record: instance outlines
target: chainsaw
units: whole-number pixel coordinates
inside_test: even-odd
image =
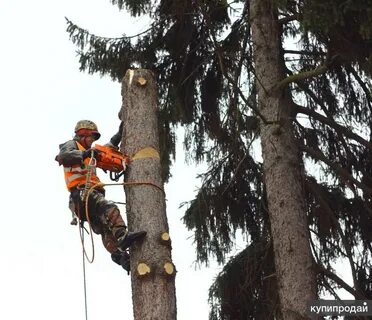
[[[118,181],[121,176],[123,175],[127,165],[129,164],[129,158],[121,153],[120,151],[112,147],[95,144],[95,145],[92,149],[97,151],[98,155],[96,161],[96,166],[101,169],[105,172],[110,171],[110,179],[113,181]]]

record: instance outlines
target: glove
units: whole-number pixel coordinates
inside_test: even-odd
[[[97,149],[92,148],[90,149],[89,149],[83,152],[83,160],[84,160],[89,157],[92,157],[92,153],[93,151],[93,156],[96,160],[99,156],[99,151],[95,150]]]
[[[118,150],[118,146],[115,146],[111,141],[103,145],[106,147],[107,147]]]

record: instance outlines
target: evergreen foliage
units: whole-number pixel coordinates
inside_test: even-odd
[[[275,272],[275,268],[273,264],[273,254],[271,245],[263,240],[254,242],[228,262],[219,276],[210,289],[210,303],[212,307],[210,314],[210,319],[250,319],[263,320],[276,319],[280,316],[280,312],[277,301],[278,301],[276,282],[274,278]]]
[[[237,229],[247,236],[247,248],[228,262],[210,290],[211,319],[248,319],[272,319],[278,314],[275,277],[270,277],[274,272],[273,258],[261,164],[252,146],[259,140],[258,122],[261,118],[256,106],[256,93],[250,36],[249,1],[201,0],[160,0],[156,2],[146,0],[110,1],[135,16],[147,14],[153,19],[148,31],[133,37],[105,38],[95,35],[67,20],[67,30],[71,39],[79,48],[80,67],[82,71],[107,75],[116,80],[121,80],[128,68],[148,68],[154,71],[158,82],[161,111],[160,116],[164,178],[169,177],[169,167],[175,154],[175,127],[180,124],[186,127],[185,146],[191,160],[208,162],[209,170],[202,175],[203,183],[196,197],[188,205],[184,219],[188,228],[194,230],[198,261],[206,263],[212,255],[222,264],[231,250]],[[372,28],[372,4],[370,0],[275,0],[282,29],[283,57],[288,75],[277,87],[287,88],[293,99],[293,120],[299,145],[303,155],[308,218],[314,259],[318,267],[318,291],[337,295],[336,289],[342,287],[358,298],[372,299],[371,241],[372,237],[372,144],[371,140],[372,110],[371,80]],[[354,283],[350,287],[334,273],[334,262],[342,257],[349,263]]]

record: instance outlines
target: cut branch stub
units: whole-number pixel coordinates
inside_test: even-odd
[[[143,277],[149,274],[150,274],[151,270],[151,268],[145,263],[139,263],[137,267],[137,274],[139,277]]]
[[[146,85],[147,81],[145,78],[141,77],[140,76],[137,80],[137,84],[140,86],[142,86]]]
[[[164,271],[167,276],[174,276],[175,274],[175,268],[173,264],[174,263],[168,262],[167,261],[164,265]]]
[[[160,242],[164,245],[170,246],[171,242],[171,240],[168,232],[163,232],[160,236]]]

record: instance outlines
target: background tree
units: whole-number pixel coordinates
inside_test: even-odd
[[[138,66],[154,70],[159,84],[162,155],[165,177],[169,176],[169,166],[174,155],[175,131],[178,123],[186,128],[185,143],[191,160],[208,162],[209,168],[203,176],[203,183],[195,199],[190,202],[184,217],[186,225],[195,232],[198,260],[206,263],[212,254],[222,263],[232,248],[237,229],[246,234],[247,248],[228,263],[212,287],[210,293],[212,308],[211,319],[237,319],[247,316],[255,319],[280,316],[277,292],[272,292],[272,288],[278,288],[277,260],[274,268],[275,236],[271,227],[272,213],[267,176],[268,169],[257,154],[257,141],[264,143],[264,124],[268,123],[280,133],[292,135],[292,146],[288,147],[293,155],[298,147],[297,159],[293,164],[302,174],[298,181],[303,191],[307,224],[317,280],[317,295],[327,292],[337,297],[337,289],[341,286],[357,298],[370,298],[372,294],[371,261],[371,151],[371,25],[372,15],[370,1],[273,0],[263,1],[268,24],[277,24],[276,38],[279,43],[275,59],[282,62],[282,78],[275,76],[275,82],[268,88],[261,78],[259,57],[255,56],[252,9],[255,1],[234,1],[230,3],[222,0],[194,1],[190,0],[170,1],[110,1],[122,10],[129,10],[134,16],[148,14],[152,19],[149,31],[134,38],[124,36],[119,39],[100,38],[68,21],[68,31],[73,42],[79,46],[81,69],[93,73],[109,74],[113,79],[120,80],[128,68]],[[262,90],[274,90],[286,102],[279,105],[277,117],[267,119],[262,101]],[[333,270],[337,258],[344,258],[349,264],[353,280],[351,285],[346,284]],[[239,281],[245,284],[237,288],[227,284]],[[234,273],[238,265],[243,266],[242,272]]]

